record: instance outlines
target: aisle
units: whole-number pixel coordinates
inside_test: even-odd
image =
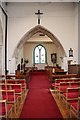
[[[33,75],[31,75],[31,80],[29,84],[29,91],[23,107],[22,112],[20,116],[20,118],[62,118],[62,116],[58,108],[56,103],[51,94],[49,90],[50,86],[50,83],[45,74],[45,73],[37,73]]]

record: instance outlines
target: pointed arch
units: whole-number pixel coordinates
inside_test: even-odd
[[[42,63],[47,64],[47,53],[46,49],[42,44],[38,44],[34,49],[33,54],[33,61],[34,59],[33,63],[36,64],[44,64]]]
[[[16,57],[18,53],[21,48],[26,42],[28,40],[35,34],[39,32],[40,32],[46,35],[53,41],[57,48],[60,47],[62,50],[65,56],[66,56],[65,50],[64,49],[62,45],[59,40],[58,40],[54,34],[53,34],[48,30],[42,26],[40,25],[38,25],[36,26],[27,32],[21,39],[15,49],[13,55],[13,57]]]

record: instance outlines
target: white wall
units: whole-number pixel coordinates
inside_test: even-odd
[[[1,23],[2,19],[2,12],[0,8],[0,74],[2,74],[2,41],[3,43],[2,38],[2,21]]]
[[[0,74],[4,74],[5,72],[5,16],[0,7]],[[3,4],[1,3],[0,3],[1,5]]]
[[[79,1],[78,8],[78,26],[77,24],[78,28],[78,61],[80,65],[80,3]]]
[[[14,3],[10,3],[12,4],[8,4],[7,9],[9,18],[8,25],[8,55],[12,60],[13,51],[14,53],[15,48],[19,42],[20,40],[24,35],[26,33],[31,29],[37,25],[37,16],[35,15],[35,11],[36,13],[39,8],[43,14],[41,17],[41,25],[46,28],[55,35],[63,46],[67,54],[67,56],[66,60],[68,60],[69,59],[68,54],[70,48],[72,48],[74,50],[74,54],[73,61],[76,61],[77,64],[78,60],[78,41],[76,25],[77,23],[76,15],[77,13],[75,15],[75,3],[20,3],[16,4]],[[76,31],[76,35],[75,33]]]
[[[73,63],[75,63],[75,64],[79,62],[78,59],[78,51],[79,53],[78,48],[78,3],[74,4],[75,13],[74,14],[75,17],[74,22],[75,22],[74,26],[75,32],[74,33],[74,37],[75,41],[73,47],[74,45],[73,50]],[[75,45],[76,43],[76,47]]]

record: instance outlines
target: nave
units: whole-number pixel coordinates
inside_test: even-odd
[[[0,91],[2,94],[0,102],[0,117],[7,118],[24,118],[28,119],[35,118],[55,118],[59,119],[68,118],[75,118],[79,117],[79,109],[76,108],[74,110],[74,106],[72,106],[73,105],[75,104],[75,107],[80,99],[78,97],[79,91],[78,93],[80,82],[80,78],[75,77],[68,78],[64,78],[64,74],[62,79],[59,78],[54,81],[53,84],[49,77],[46,70],[38,71],[35,70],[31,72],[30,73],[29,75],[30,79],[27,83],[25,80],[26,79],[9,79],[9,75],[8,78],[7,80],[6,78],[6,84],[4,79],[2,80],[2,84],[0,79]],[[66,94],[67,87],[70,91],[71,89],[70,93],[67,93],[68,94],[70,94],[70,98],[69,98],[65,96]],[[65,85],[67,81],[67,84],[70,84],[70,86],[66,86]],[[5,107],[3,103],[7,104],[6,105]],[[74,112],[76,115],[73,114],[73,110]],[[62,89],[65,91],[60,91]],[[58,89],[58,85],[60,89]],[[56,77],[58,77],[57,74]],[[64,80],[65,82],[65,83],[63,82]],[[63,84],[63,86],[60,85]],[[78,106],[80,104],[79,102]],[[70,77],[70,73],[69,76]],[[57,84],[57,88],[56,86]],[[70,105],[71,104],[72,104],[71,106]],[[79,108],[79,106],[77,107]],[[70,87],[72,88],[69,88]],[[73,94],[74,93],[76,94]]]
[[[66,2],[62,2],[66,0],[60,0],[60,3],[54,2],[45,2],[45,3],[37,1],[32,3],[28,2],[12,2],[7,0],[4,2],[0,2],[0,77],[1,75],[0,82],[0,117],[10,118],[35,117],[47,117],[44,113],[46,112],[49,117],[54,118],[56,112],[51,112],[54,111],[53,102],[55,105],[57,110],[62,114],[63,118],[68,118],[73,117],[80,118],[80,61],[80,55],[79,57],[80,49],[80,34],[79,36],[80,28],[80,21],[79,23],[80,15],[80,2]],[[50,85],[45,87],[43,83],[38,80],[39,84],[33,80],[33,76],[37,75],[32,75],[31,71],[34,73],[36,69],[38,73],[38,70],[46,70],[47,79]],[[45,96],[44,101],[51,103],[47,105],[43,104],[43,96]],[[34,107],[32,104],[34,104],[36,109],[34,111]],[[25,112],[26,116],[23,114],[25,108]],[[51,92],[53,97],[52,98],[50,92]],[[38,19],[38,15],[41,17]],[[39,78],[42,76],[39,74]],[[48,110],[46,109],[48,105]],[[74,0],[72,1],[78,1]],[[31,104],[30,103],[31,100]]]
[[[42,73],[38,73],[34,74],[31,75],[31,80],[29,84],[29,91],[26,99],[24,103],[23,108],[21,113],[20,118],[62,118],[62,116],[58,108],[56,103],[51,94],[50,89],[50,82],[47,77],[45,73],[43,71]]]

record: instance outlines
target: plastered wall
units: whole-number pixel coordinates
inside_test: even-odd
[[[39,8],[43,14],[41,17],[41,25],[46,28],[55,35],[60,42],[64,48],[66,52],[67,56],[66,60],[70,59],[69,58],[69,50],[71,47],[74,51],[74,57],[72,59],[78,63],[78,42],[77,25],[77,18],[76,13],[77,15],[76,9],[77,5],[74,3],[18,3],[20,4],[14,3],[12,3],[7,5],[7,10],[9,18],[8,19],[8,54],[9,58],[7,59],[11,59],[11,61],[13,60],[12,56],[13,56],[14,51],[17,45],[22,38],[25,34],[26,33],[31,29],[37,25],[37,16],[35,15],[35,11],[36,13]],[[63,66],[64,68],[64,65]]]

